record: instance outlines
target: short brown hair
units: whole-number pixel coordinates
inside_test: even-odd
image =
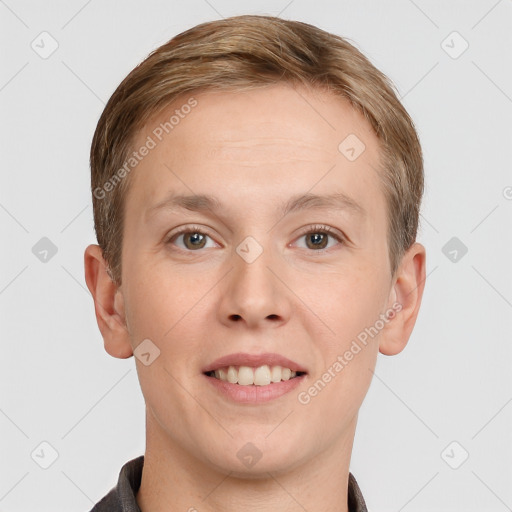
[[[117,285],[121,285],[121,256],[125,199],[130,179],[119,173],[125,163],[138,132],[148,120],[184,94],[212,89],[233,90],[250,89],[281,82],[311,86],[328,90],[347,100],[368,120],[379,139],[381,152],[381,176],[388,208],[388,237],[390,261],[393,275],[404,253],[416,240],[420,205],[424,187],[422,150],[413,122],[395,94],[392,82],[357,49],[343,38],[302,22],[285,20],[271,16],[243,15],[201,24],[178,35],[154,51],[123,80],[109,100],[100,118],[93,137],[90,158],[95,232],[111,278]]]

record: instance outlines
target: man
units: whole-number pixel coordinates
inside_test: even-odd
[[[358,411],[369,387],[378,352],[393,356],[406,346],[418,314],[425,280],[425,247],[415,242],[423,184],[423,168],[420,144],[412,122],[387,80],[360,52],[343,39],[307,24],[262,16],[241,16],[203,24],[180,34],[154,52],[125,78],[109,101],[98,124],[91,149],[92,186],[95,226],[99,244],[85,250],[86,282],[94,298],[96,314],[107,352],[118,359],[135,355],[139,379],[146,404],[146,453],[123,466],[118,484],[92,511],[247,510],[366,511],[364,500],[349,467]]]

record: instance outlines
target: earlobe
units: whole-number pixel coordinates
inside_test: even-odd
[[[426,262],[426,252],[424,246],[416,242],[405,252],[395,278],[390,295],[390,307],[398,312],[381,333],[379,345],[379,351],[386,355],[396,355],[404,349],[410,337],[418,315],[425,284]]]
[[[107,271],[107,266],[102,254],[102,250],[98,245],[92,244],[87,247],[84,254],[85,279],[89,290],[93,297],[97,322],[104,341],[105,350],[114,357],[121,358],[128,358],[133,354],[126,322],[124,302],[124,297],[121,290],[114,284]]]

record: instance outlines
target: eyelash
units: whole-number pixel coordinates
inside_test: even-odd
[[[339,243],[343,244],[347,241],[344,236],[337,232],[333,232],[333,228],[329,226],[316,224],[316,225],[309,226],[302,230],[299,236],[299,238],[309,234],[319,234],[317,233],[325,234],[329,237],[336,239]],[[311,250],[311,252],[316,253],[322,254],[330,251],[332,248],[327,249]]]
[[[309,234],[319,234],[317,233],[325,234],[337,240],[339,243],[343,244],[347,241],[344,236],[337,232],[333,232],[333,228],[329,226],[316,224],[316,225],[309,226],[300,232],[299,238]],[[207,236],[213,239],[213,238],[209,233],[199,226],[191,225],[193,226],[184,226],[167,238],[165,244],[170,244],[180,235],[188,233],[196,233]],[[311,250],[310,252],[323,254],[331,250],[332,248],[327,249]],[[198,252],[201,250],[195,251],[178,248],[181,250],[187,252]]]

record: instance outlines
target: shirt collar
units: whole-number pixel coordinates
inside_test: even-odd
[[[119,475],[117,486],[110,491],[90,512],[141,512],[136,500],[136,495],[140,487],[144,460],[144,456],[142,455],[126,463],[122,468]],[[368,512],[363,496],[355,478],[351,473],[349,473],[348,488],[348,508],[349,512]]]

